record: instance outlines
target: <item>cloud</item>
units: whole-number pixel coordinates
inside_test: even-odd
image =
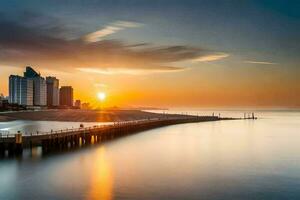
[[[119,68],[75,68],[78,70],[83,72],[100,74],[109,75],[121,74],[132,75],[140,75],[152,73],[156,73],[173,72],[171,71],[175,72],[185,70],[185,68],[175,67],[156,67],[158,68],[144,69],[138,69]]]
[[[193,61],[198,62],[207,62],[214,61],[218,60],[223,59],[229,56],[229,54],[223,53],[216,53],[218,54],[214,54],[203,56],[201,56],[197,58],[193,59]]]
[[[246,63],[250,64],[254,64],[269,65],[278,65],[278,63],[271,62],[259,61],[243,61]]]
[[[33,15],[29,17],[34,19],[35,23],[30,23],[30,20],[25,23],[21,20],[17,21],[11,21],[4,18],[0,18],[0,64],[4,65],[21,66],[30,65],[51,70],[58,70],[67,72],[71,72],[77,70],[90,73],[113,74],[119,73],[128,74],[137,74],[165,72],[177,72],[187,69],[187,67],[179,67],[175,65],[178,62],[194,60],[201,61],[211,61],[224,58],[229,54],[220,54],[208,49],[201,48],[182,45],[158,46],[153,44],[149,45],[147,42],[135,44],[130,44],[117,40],[100,40],[96,42],[87,42],[80,36],[74,39],[67,38],[67,33],[71,32],[77,35],[81,31],[70,30],[54,19],[48,20],[43,19],[42,21],[36,16]],[[123,28],[130,27],[136,27],[140,25],[132,22],[119,21],[114,23],[114,26]],[[111,29],[110,32],[117,31],[117,29]]]
[[[88,34],[83,37],[86,42],[97,42],[103,39],[103,37],[113,34],[126,28],[134,28],[142,26],[142,25],[143,24],[134,22],[126,21],[118,21],[104,27],[104,28],[94,32]]]

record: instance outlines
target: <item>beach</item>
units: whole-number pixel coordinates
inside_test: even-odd
[[[125,121],[138,120],[142,119],[155,118],[163,117],[165,115],[157,113],[153,113],[137,110],[105,110],[101,111],[83,110],[73,110],[69,109],[67,110],[56,110],[34,111],[18,112],[4,113],[0,113],[0,122],[3,122],[17,120],[21,120],[44,121],[55,121],[78,122],[106,122]],[[176,115],[167,115],[170,117]]]

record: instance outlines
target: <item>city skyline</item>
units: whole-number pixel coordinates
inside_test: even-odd
[[[31,66],[26,66],[25,71],[23,74],[25,76],[15,75],[10,75],[8,80],[9,82],[9,91],[8,102],[12,104],[16,104],[20,106],[25,106],[29,108],[33,106],[37,106],[43,108],[58,108],[62,107],[67,108],[74,108],[73,90],[73,86],[63,86],[59,87],[59,79],[53,76],[48,76],[45,78],[39,73],[34,70]],[[74,107],[81,108],[78,105]]]
[[[300,28],[298,11],[300,4],[296,1],[285,3],[278,1],[191,1],[150,1],[116,1],[118,6],[110,1],[95,1],[88,4],[83,1],[60,1],[60,5],[53,1],[28,1],[24,3],[13,0],[2,3],[0,26],[2,30],[0,34],[0,68],[0,93],[8,94],[8,84],[7,77],[11,74],[20,74],[24,66],[31,65],[43,74],[60,77],[62,85],[71,85],[75,88],[74,97],[95,106],[99,105],[97,94],[104,91],[107,95],[105,106],[191,107],[244,107],[248,106],[263,107],[300,107],[299,55]]]

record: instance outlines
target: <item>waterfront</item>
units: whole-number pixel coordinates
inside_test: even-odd
[[[300,195],[298,189],[300,182],[300,163],[299,148],[300,112],[267,112],[260,113],[261,119],[248,121],[222,121],[175,125],[151,130],[75,151],[60,154],[41,156],[39,148],[19,159],[8,159],[0,161],[0,199],[120,199],[259,199],[298,199]]]
[[[51,121],[42,121],[22,120],[17,120],[13,121],[5,122],[0,122],[0,132],[12,134],[16,133],[19,131],[25,134],[36,133],[38,132],[36,131],[43,132],[48,132],[52,130],[55,131],[64,130],[68,129],[79,128],[81,124],[85,126],[86,127],[91,127],[95,125],[104,125],[113,124],[113,122],[71,122]]]

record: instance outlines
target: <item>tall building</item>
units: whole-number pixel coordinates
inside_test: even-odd
[[[34,105],[41,106],[45,106],[47,101],[46,96],[47,91],[46,90],[46,82],[44,78],[39,75],[41,74],[38,73],[30,67],[26,67],[26,71],[24,73],[24,77],[13,75],[12,74],[9,78],[9,102],[11,103],[15,103],[21,105],[31,106]]]
[[[54,77],[46,77],[47,91],[47,106],[58,106],[59,104],[59,80]]]
[[[37,106],[45,106],[47,103],[47,89],[46,80],[42,77],[41,77],[39,73],[38,73],[33,69],[29,66],[28,67],[27,65],[26,70],[24,73],[24,78],[26,78],[32,80],[33,80],[33,104]]]
[[[21,105],[33,106],[33,80],[22,77],[21,76],[11,75],[9,78],[9,102]]]
[[[33,89],[33,80],[22,77],[21,79],[20,94],[20,100],[19,104],[22,105],[32,106],[34,102],[33,103],[34,98]]]
[[[20,97],[20,86],[21,78],[23,77],[15,75],[10,75],[9,80],[9,102],[13,104],[14,103],[18,104]]]
[[[60,94],[59,99],[61,107],[62,106],[71,106],[69,107],[73,106],[73,90],[72,86],[62,86],[60,89]]]

